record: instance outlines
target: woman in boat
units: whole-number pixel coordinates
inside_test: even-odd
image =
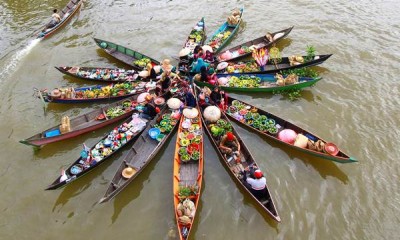
[[[200,72],[202,67],[204,66],[207,70],[210,65],[209,63],[203,62],[205,61],[201,58],[198,58],[196,62],[193,62],[191,72],[198,73]]]
[[[243,183],[252,193],[257,199],[261,199],[266,196],[266,179],[261,171],[261,170],[251,167],[248,171],[244,171],[242,172],[243,178]],[[246,176],[248,172],[250,176]]]
[[[194,60],[197,60],[199,56],[202,56],[203,54],[203,50],[201,46],[200,45],[196,45],[196,46],[193,51],[193,56]]]
[[[151,80],[156,80],[157,76],[157,74],[151,63],[148,63],[146,67],[147,69],[148,74],[148,78]]]
[[[168,71],[175,73],[176,71],[176,67],[171,64],[169,59],[165,59],[162,61],[161,68],[160,72],[162,73]]]
[[[161,74],[161,78],[160,79],[157,83],[157,90],[156,88],[157,95],[161,95],[167,92],[168,92],[172,85],[176,84],[174,83],[181,80],[178,74],[174,73],[173,73],[170,71],[166,71]]]
[[[204,58],[204,61],[210,63],[214,62],[214,60],[213,53],[211,51],[207,50],[206,51]]]
[[[219,105],[221,103],[222,97],[221,92],[218,86],[215,86],[213,90],[210,95],[211,100],[216,104],[214,105]]]
[[[197,103],[196,104],[196,100],[191,89],[192,88],[186,87],[184,93],[185,91],[185,106],[190,107],[196,107]]]
[[[237,162],[241,161],[240,160],[240,144],[238,140],[234,135],[232,132],[227,132],[222,138],[220,142],[219,147],[220,148],[222,153],[225,154],[228,161],[229,162],[234,159]]]
[[[47,29],[50,29],[54,27],[59,23],[61,22],[61,18],[57,12],[59,11],[56,9],[54,9],[53,12],[51,21],[49,22],[43,30],[44,33]]]
[[[149,102],[152,100],[152,96],[150,95],[148,95],[145,97],[144,106],[143,110],[139,110],[140,114],[139,116],[142,118],[149,120],[153,119],[157,114],[157,111],[155,106],[151,103]]]

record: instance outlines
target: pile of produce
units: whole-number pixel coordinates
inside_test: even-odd
[[[232,76],[228,77],[228,80],[225,86],[229,87],[242,88],[256,88],[260,86],[261,78],[254,76],[249,76],[245,75],[247,76],[238,76],[240,77]]]
[[[133,61],[133,64],[140,67],[144,68],[149,63],[151,63],[151,60],[149,58],[145,58],[144,56],[144,58],[137,60]]]
[[[133,70],[115,69],[93,69],[89,71],[87,70],[79,70],[76,74],[77,76],[86,78],[90,79],[101,80],[101,79],[106,80],[123,81],[134,80],[134,74],[137,72]]]
[[[161,121],[154,125],[154,128],[158,128],[162,134],[167,134],[172,131],[172,130],[177,123],[179,121],[175,118],[172,118],[171,115],[171,113],[167,113],[163,114]]]
[[[178,136],[178,139],[180,147],[178,151],[179,158],[181,162],[198,161],[200,158],[200,151],[202,139],[201,127],[198,122],[198,117],[190,119],[186,118],[182,123],[182,129]]]
[[[209,44],[213,49],[215,53],[215,50],[219,48],[221,44],[222,43],[227,39],[228,39],[231,34],[231,31],[223,31],[213,36],[209,43]]]
[[[108,136],[100,141],[92,148],[85,148],[81,153],[81,158],[80,162],[72,167],[70,174],[74,175],[78,174],[82,170],[87,168],[101,161],[108,156],[120,148],[132,139],[133,135],[138,132],[145,128],[146,124],[142,119],[135,115],[129,123],[124,123],[118,127],[114,128],[108,135]]]
[[[192,185],[194,186],[181,186],[179,187],[178,196],[181,198],[188,198],[192,196],[196,196],[198,193],[199,189],[197,185]]]
[[[204,32],[201,30],[199,30],[193,29],[189,36],[190,39],[194,39],[195,41],[195,43],[200,43],[203,39]]]
[[[188,225],[192,223],[196,211],[194,202],[189,199],[185,199],[183,202],[178,204],[176,208],[179,223],[183,225]]]
[[[97,87],[90,88],[83,90],[76,90],[72,88],[60,88],[59,90],[61,94],[60,98],[74,98],[78,99],[97,98],[102,98],[114,96],[121,96],[132,93],[136,92],[137,89],[139,84],[137,83],[131,82],[133,83],[124,83],[116,84],[112,86]]]
[[[135,101],[125,100],[120,105],[113,107],[107,109],[103,115],[103,113],[96,117],[97,120],[101,120],[110,119],[120,116],[126,113],[134,110],[137,104],[137,102]]]
[[[279,129],[279,125],[277,126],[274,119],[270,118],[269,119],[266,115],[262,115],[258,113],[258,109],[247,106],[238,100],[234,100],[228,107],[227,113],[232,116],[239,121],[243,122],[256,129],[263,132],[267,132],[274,135],[278,133]]]
[[[253,72],[257,72],[261,70],[259,66],[254,60],[252,60],[248,61],[235,63],[229,63],[227,67],[221,72],[223,73],[242,73]]]
[[[214,137],[220,137],[224,135],[228,132],[230,132],[232,131],[232,127],[231,123],[223,119],[219,119],[215,124],[209,124],[208,127],[209,128],[211,132]]]

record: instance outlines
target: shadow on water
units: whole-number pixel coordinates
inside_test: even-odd
[[[271,99],[276,95],[282,96],[279,100],[290,101],[289,98],[286,97],[280,94],[275,94],[271,92],[263,93],[250,93],[242,92],[240,93],[228,93],[230,97],[231,96],[238,99],[242,98],[244,96],[251,97],[251,99]],[[299,100],[303,99],[307,101],[308,102],[313,102],[315,101],[315,97],[312,90],[308,90],[311,88],[307,88],[309,89],[304,89],[300,91],[301,96],[297,99]],[[245,101],[247,100],[242,100]]]
[[[132,201],[136,199],[140,194],[140,193],[143,188],[143,183],[148,180],[151,173],[154,169],[156,164],[164,154],[170,142],[175,138],[173,137],[164,143],[164,145],[160,151],[155,157],[137,177],[137,178],[132,181],[129,186],[128,186],[120,193],[114,198],[114,212],[111,218],[112,222],[111,224],[114,224],[122,210]]]
[[[276,47],[279,48],[280,52],[281,51],[287,47],[289,47],[291,45],[292,41],[292,39],[290,38],[285,38],[281,40],[280,40],[276,43]]]
[[[104,163],[95,169],[67,185],[64,188],[54,204],[52,211],[54,212],[57,206],[61,205],[61,207],[63,206],[72,198],[79,195],[91,186],[93,180],[101,173],[110,165],[112,161],[116,161],[120,160],[124,156],[124,152],[119,152],[109,159],[107,163]],[[129,149],[127,148],[131,146],[124,146],[123,150]],[[93,206],[97,204],[97,199],[93,205]]]

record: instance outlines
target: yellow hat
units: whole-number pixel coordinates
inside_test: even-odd
[[[134,175],[135,175],[137,171],[133,168],[132,167],[128,167],[126,168],[122,171],[122,175],[123,177],[128,179],[130,178]]]

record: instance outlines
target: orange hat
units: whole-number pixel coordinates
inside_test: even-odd
[[[234,140],[234,136],[232,132],[227,132],[227,140],[232,141]]]
[[[261,170],[257,170],[259,169],[255,170],[254,174],[255,178],[257,178],[258,179],[263,177],[263,172],[262,174]]]

